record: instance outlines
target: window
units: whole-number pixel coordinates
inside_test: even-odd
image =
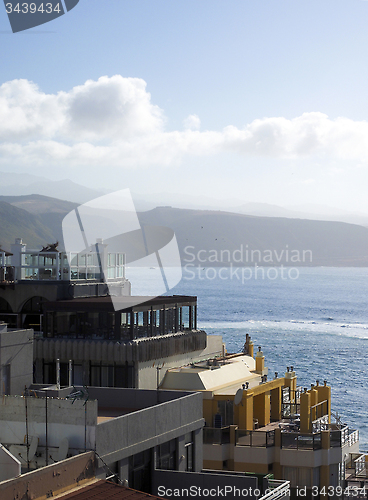
[[[137,490],[149,493],[151,489],[151,469],[152,449],[149,449],[137,454],[130,457],[129,462],[129,487]]]
[[[131,365],[104,365],[95,363],[97,364],[91,364],[90,371],[90,383],[89,385],[97,387],[134,387],[134,367]]]
[[[222,426],[225,427],[231,425],[233,425],[234,417],[234,408],[233,401],[227,400],[225,401],[218,401],[218,412],[221,416]]]
[[[172,440],[162,444],[157,447],[157,469],[176,470],[176,439]]]

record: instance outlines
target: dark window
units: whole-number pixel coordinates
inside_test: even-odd
[[[129,487],[137,490],[149,493],[151,488],[151,470],[152,450],[150,449],[137,454],[130,457],[129,462]]]
[[[223,427],[231,425],[233,425],[234,415],[233,405],[233,401],[228,400],[226,401],[218,401],[218,413],[221,415],[222,419],[221,419]]]
[[[89,385],[97,387],[134,387],[134,367],[130,365],[113,365],[91,364],[90,371],[90,381]]]
[[[56,384],[56,363],[44,363],[43,368],[43,383],[48,384]]]
[[[176,470],[176,439],[172,440],[162,444],[157,447],[157,469]]]

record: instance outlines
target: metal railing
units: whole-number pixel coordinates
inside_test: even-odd
[[[230,444],[230,427],[217,428],[203,427],[203,444]]]
[[[281,432],[281,448],[288,449],[303,449],[318,450],[322,448],[322,437],[321,433],[311,434],[304,434],[293,432]]]
[[[347,444],[351,446],[359,440],[359,430],[349,429],[347,426],[340,429],[330,429],[330,447],[341,447]]]
[[[251,431],[247,430],[243,430],[237,429],[235,435],[235,439],[236,445],[240,446],[259,447],[270,447],[275,446],[275,431],[261,431],[257,430]]]
[[[268,488],[263,496],[258,499],[261,500],[280,500],[284,498],[290,498],[290,481],[278,480],[271,480],[271,478],[268,482]]]
[[[359,430],[350,430],[349,428],[348,442],[349,446],[351,446],[357,442],[359,441]]]

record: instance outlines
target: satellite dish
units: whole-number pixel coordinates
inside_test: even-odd
[[[243,396],[243,389],[241,388],[239,389],[238,389],[235,395],[234,399],[234,403],[235,405],[239,405],[241,403]]]
[[[68,438],[64,437],[66,438],[61,439],[59,446],[59,447],[56,458],[57,461],[60,461],[65,459],[67,455],[69,447],[69,443]]]
[[[29,461],[33,461],[31,460],[33,459],[38,447],[39,440],[38,436],[32,436],[30,437],[29,450]]]

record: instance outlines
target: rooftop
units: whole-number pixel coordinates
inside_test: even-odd
[[[260,380],[260,374],[254,373],[255,367],[255,361],[251,356],[245,355],[234,356],[226,357],[221,360],[216,360],[198,363],[180,368],[175,368],[167,370],[161,389],[190,390],[211,391],[217,394],[223,393],[227,395],[231,394],[235,395],[244,382],[249,382],[249,388],[259,384]]]
[[[119,305],[122,305],[121,309],[132,310],[132,309],[139,310],[149,309],[156,306],[159,308],[167,304],[177,304],[181,306],[186,305],[195,305],[198,297],[192,296],[172,295],[174,296],[125,296],[119,297]],[[103,296],[101,297],[75,298],[72,300],[64,300],[45,302],[43,304],[45,312],[50,311],[94,311],[97,306],[99,310],[114,311],[114,307],[110,296]]]
[[[125,499],[134,500],[140,500],[161,498],[126,487],[104,480],[100,480],[92,484],[80,487],[76,491],[65,494],[59,495],[55,498],[62,500],[127,500]]]

